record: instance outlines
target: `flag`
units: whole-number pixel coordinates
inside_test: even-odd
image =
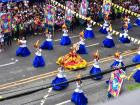
[[[89,3],[87,0],[82,0],[79,12],[79,14],[85,16],[86,18],[87,14],[87,11]]]
[[[112,1],[110,0],[104,0],[103,2],[102,11],[103,13],[107,13],[110,14],[111,10],[111,5]]]

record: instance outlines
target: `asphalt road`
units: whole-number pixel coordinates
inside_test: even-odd
[[[40,39],[41,41],[45,40],[45,37],[40,35],[41,36],[34,36],[28,37],[28,46],[32,53],[29,57],[25,58],[15,57],[15,52],[18,46],[15,41],[13,44],[10,48],[6,48],[5,52],[1,53],[0,56],[1,60],[0,61],[0,84],[11,82],[22,79],[37,75],[44,73],[51,72],[57,69],[58,65],[55,63],[58,58],[59,57],[68,53],[69,51],[70,46],[64,47],[59,45],[59,40],[61,36],[62,32],[56,32],[54,36],[54,40],[58,40],[54,42],[55,46],[54,50],[52,51],[43,51],[43,55],[45,58],[46,62],[46,66],[43,68],[39,68],[37,69],[32,66],[32,62],[34,57],[35,49],[33,48],[33,44],[36,40]],[[92,56],[93,52],[94,52],[98,49],[102,59],[106,57],[111,56],[118,50],[122,52],[129,50],[136,49],[140,46],[130,43],[132,44],[121,44],[118,40],[118,36],[113,36],[116,46],[116,47],[111,49],[105,48],[101,45],[103,40],[106,36],[98,32],[99,28],[99,27],[94,26],[93,29],[95,33],[95,39],[90,40],[86,40],[86,45],[88,49],[89,54],[87,55],[82,55],[82,57],[88,61],[88,62],[93,60]],[[106,92],[107,88],[104,81],[108,79],[110,75],[103,77],[105,78],[101,81],[97,81],[87,80],[83,82],[83,88],[89,100],[89,105],[93,105],[95,103],[103,102],[107,100],[106,96]],[[0,105],[39,105],[41,97],[42,97],[46,94],[47,90],[44,90],[33,94],[9,100],[2,102],[0,102]],[[70,100],[70,97],[76,85],[72,84],[69,88],[61,92],[55,92],[53,91],[46,101],[45,105],[53,105]],[[44,84],[50,83],[54,76],[48,78],[28,84],[10,88],[5,90],[1,90],[1,94],[3,94],[3,92],[16,90],[19,89],[23,90],[26,88],[38,86]],[[73,33],[71,32],[69,33],[72,38],[72,42],[74,43],[78,41],[79,41],[78,34],[82,29],[78,27],[76,27]],[[88,70],[92,67],[89,67],[85,70],[81,70],[67,73],[69,79],[74,77],[79,73],[86,74],[90,71]],[[133,27],[133,28],[129,33],[130,36],[140,39],[140,32],[138,27]],[[113,29],[120,30],[119,28],[121,27],[120,20],[116,20],[112,22]],[[101,63],[101,67],[104,70],[108,68],[113,60],[111,60],[111,61],[103,63]],[[131,64],[132,63],[131,59],[133,55],[124,58],[124,62],[127,64]],[[70,103],[62,104],[65,105],[72,105],[72,103],[68,102]],[[135,83],[132,81],[134,80],[126,82],[127,83]],[[12,95],[10,94],[5,94],[8,95]],[[34,101],[35,102],[30,102],[30,101]],[[14,94],[16,93],[11,93]],[[28,104],[23,104],[26,103]]]

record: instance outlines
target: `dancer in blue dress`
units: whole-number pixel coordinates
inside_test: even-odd
[[[75,88],[73,95],[72,93],[71,101],[76,105],[87,105],[88,104],[88,100],[86,96],[84,94],[83,90],[81,88],[82,81],[78,78],[80,78],[82,77],[78,75],[77,77],[79,80],[78,79],[76,83],[77,87],[76,90]]]
[[[99,56],[98,49],[97,51],[94,55],[94,61],[92,69],[90,71],[90,75],[95,75],[96,74],[101,73],[101,70],[99,66]],[[103,78],[103,76],[101,75],[99,75],[92,78],[95,80],[99,80]]]
[[[113,40],[111,32],[108,32],[108,36],[106,38],[103,42],[104,47],[111,48],[115,47],[115,44]]]
[[[124,67],[123,70],[125,70],[125,67],[124,63],[123,62],[121,53],[117,51],[114,55],[115,60],[114,61],[112,65],[111,64],[111,68],[113,68],[113,69],[119,66],[118,65],[121,67]]]
[[[87,28],[86,29],[84,33],[84,38],[89,39],[94,38],[94,33],[92,29],[91,18],[88,18]]]
[[[41,50],[42,49],[52,50],[53,49],[53,45],[52,36],[50,32],[49,33],[48,35],[46,32],[46,35],[47,39],[45,40],[41,46]]]
[[[37,51],[36,51],[34,60],[33,61],[33,65],[35,68],[40,67],[44,67],[45,65],[45,61],[41,53],[42,51],[39,47],[39,39],[34,46],[35,47]]]
[[[130,43],[130,40],[128,38],[128,30],[127,29],[128,25],[126,24],[124,24],[123,28],[124,26],[124,33],[121,33],[119,39],[120,42],[123,43]]]
[[[54,80],[52,81],[52,83],[51,83],[53,87],[53,90],[62,90],[68,87],[69,85],[68,83],[65,83],[60,85],[56,85],[56,84],[59,84],[64,82],[67,82],[66,75],[64,74],[64,67],[61,66],[61,67],[58,68],[58,71],[59,73],[57,75]],[[56,86],[55,85],[56,85]]]
[[[132,61],[135,63],[140,63],[140,47],[139,50],[137,54],[133,57]]]
[[[64,46],[72,44],[71,43],[71,39],[69,37],[67,27],[65,24],[62,26],[62,31],[64,32],[61,39],[60,44],[60,45]]]
[[[27,47],[27,44],[26,46],[27,40],[26,42],[25,37],[24,37],[20,40],[18,39],[19,48],[18,48],[16,52],[16,56],[19,56],[24,57],[29,56],[31,53]]]
[[[102,26],[99,31],[104,34],[108,34],[108,30],[107,30],[110,25],[108,19],[108,15],[106,14],[104,18],[104,24]]]
[[[132,28],[132,27],[129,16],[125,16],[123,22],[123,24],[128,24],[127,30],[133,29]],[[125,29],[122,25],[122,30],[124,30]]]
[[[85,40],[83,36],[84,35],[83,30],[80,34],[80,41],[78,43],[79,47],[77,51],[78,54],[87,54],[87,50],[85,46],[85,41],[84,43]]]
[[[140,27],[140,17],[139,15],[134,24],[135,25]]]

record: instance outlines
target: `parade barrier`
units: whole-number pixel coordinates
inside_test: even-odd
[[[76,78],[73,79],[71,79],[66,82],[65,82],[58,84],[52,85],[48,84],[46,87],[46,85],[41,87],[37,89],[32,89],[32,90],[21,93],[6,97],[3,97],[3,95],[0,96],[0,101],[3,101],[15,98],[30,94],[40,91],[47,89],[49,89],[48,92],[48,94],[44,96],[42,103],[45,102],[45,98],[46,100],[52,90],[51,88],[55,86],[57,86],[68,83],[72,83],[79,80],[79,77],[78,79]],[[123,67],[116,69],[109,69],[105,70],[102,72],[98,74],[90,75],[85,75],[81,76],[80,80],[85,80],[90,79],[97,76],[102,75],[104,75],[112,72],[119,69],[124,69],[136,66],[140,64],[140,63],[135,63],[137,64],[131,64],[124,67]],[[9,93],[11,93],[10,91]]]
[[[77,18],[80,18],[84,20],[88,20],[88,18],[82,15],[81,15],[78,13],[72,10],[71,10],[67,7],[56,1],[52,0],[49,2],[52,3],[54,5],[60,6],[62,8],[66,10],[70,10],[72,14],[73,13]],[[129,41],[130,40],[135,44],[140,44],[140,40],[132,37],[128,36]],[[90,21],[92,24],[93,25],[97,25],[101,27],[102,27],[102,24],[96,22],[92,20]],[[115,30],[112,30],[112,34],[115,35],[119,36],[118,35],[120,36],[121,33]],[[116,6],[119,8],[122,8],[125,12],[125,9],[124,8],[120,6],[121,7]],[[133,14],[138,15],[136,16],[140,15],[140,14],[134,13],[133,11]],[[113,5],[115,5],[114,2]],[[128,12],[131,13],[131,11]],[[126,11],[128,11],[127,9]],[[109,28],[108,29],[109,31]]]
[[[113,3],[111,3],[112,6],[123,11],[124,12],[129,14],[133,16],[139,17],[140,15],[140,14],[136,13],[124,8],[123,7]]]

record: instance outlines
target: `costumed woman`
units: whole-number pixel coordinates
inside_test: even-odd
[[[16,52],[16,56],[18,56],[25,57],[30,55],[31,53],[27,47],[26,43],[28,42],[25,40],[25,36],[24,38],[23,36],[21,40],[18,39],[19,48],[18,48]]]
[[[129,16],[125,16],[123,22],[123,24],[127,24],[128,25],[127,30],[130,30],[132,27],[132,25],[131,25]],[[125,29],[122,25],[122,30],[124,30]]]
[[[92,69],[90,71],[90,75],[93,75],[101,73],[101,70],[99,64],[99,54],[98,49],[96,53],[94,53],[93,57],[94,55],[94,61]],[[95,80],[99,80],[103,78],[103,76],[102,75],[98,75],[92,78]]]
[[[94,38],[94,33],[92,29],[91,17],[90,19],[90,17],[86,20],[88,20],[87,23],[88,21],[87,26],[87,27],[84,33],[84,38],[89,39]]]
[[[133,77],[135,81],[135,82],[140,83],[140,64],[136,66],[136,70],[135,68],[128,77],[128,79],[129,81],[132,75]]]
[[[86,96],[85,96],[83,91],[81,87],[82,81],[80,80],[81,76],[82,75],[78,75],[77,78],[78,80],[76,82],[77,88],[75,89],[73,95],[72,93],[71,101],[76,105],[87,105],[88,104],[88,100]]]
[[[62,90],[68,87],[68,86],[70,84],[66,83],[59,85],[55,85],[57,84],[64,83],[62,82],[67,82],[67,81],[66,77],[64,73],[65,71],[64,72],[64,67],[62,66],[58,68],[58,73],[54,80],[53,80],[51,84],[52,84],[53,88],[53,90]]]
[[[73,44],[73,45],[70,52],[64,56],[59,57],[56,63],[65,67],[66,69],[73,70],[85,68],[87,67],[87,63],[86,60],[82,59],[81,56],[76,53],[79,47],[80,46],[76,43],[77,44]]]
[[[34,48],[35,47],[37,51],[36,51],[34,60],[33,61],[33,66],[37,68],[38,67],[44,67],[45,65],[45,61],[41,53],[42,51],[39,47],[39,40],[36,40],[38,41],[34,44]]]
[[[119,66],[117,65],[120,65],[120,67],[124,67],[123,70],[125,70],[125,66],[123,62],[121,53],[117,51],[114,55],[115,60],[114,61],[112,65],[111,64],[111,68],[113,68],[113,69]]]
[[[135,63],[140,63],[140,47],[139,50],[135,56],[133,57],[132,61]]]
[[[85,42],[83,41],[85,41],[84,36],[84,32],[82,32],[84,31],[80,32],[80,41],[78,42],[79,48],[77,51],[78,54],[87,54],[87,50],[85,46]]]
[[[127,31],[128,27],[128,24],[126,24],[128,23],[124,24],[123,29],[124,29],[124,33],[121,33],[119,39],[120,42],[123,43],[130,43],[130,40],[128,38],[128,29]]]
[[[60,45],[66,46],[64,45],[70,45],[71,44],[71,40],[68,34],[67,26],[64,24],[62,27],[62,31],[64,32],[62,36],[60,41]]]
[[[113,40],[111,31],[113,30],[110,27],[108,32],[108,34],[103,42],[104,47],[111,48],[115,47],[115,44]],[[111,27],[111,26],[110,26]]]
[[[140,27],[140,17],[139,15],[134,24],[135,25]]]
[[[52,50],[53,49],[53,45],[52,36],[50,32],[49,31],[49,35],[47,30],[46,29],[46,35],[47,39],[42,43],[41,48],[42,49]]]
[[[109,21],[108,20],[108,14],[105,14],[104,19],[104,23],[100,29],[99,31],[104,34],[108,34],[108,30],[107,30],[110,25]]]

